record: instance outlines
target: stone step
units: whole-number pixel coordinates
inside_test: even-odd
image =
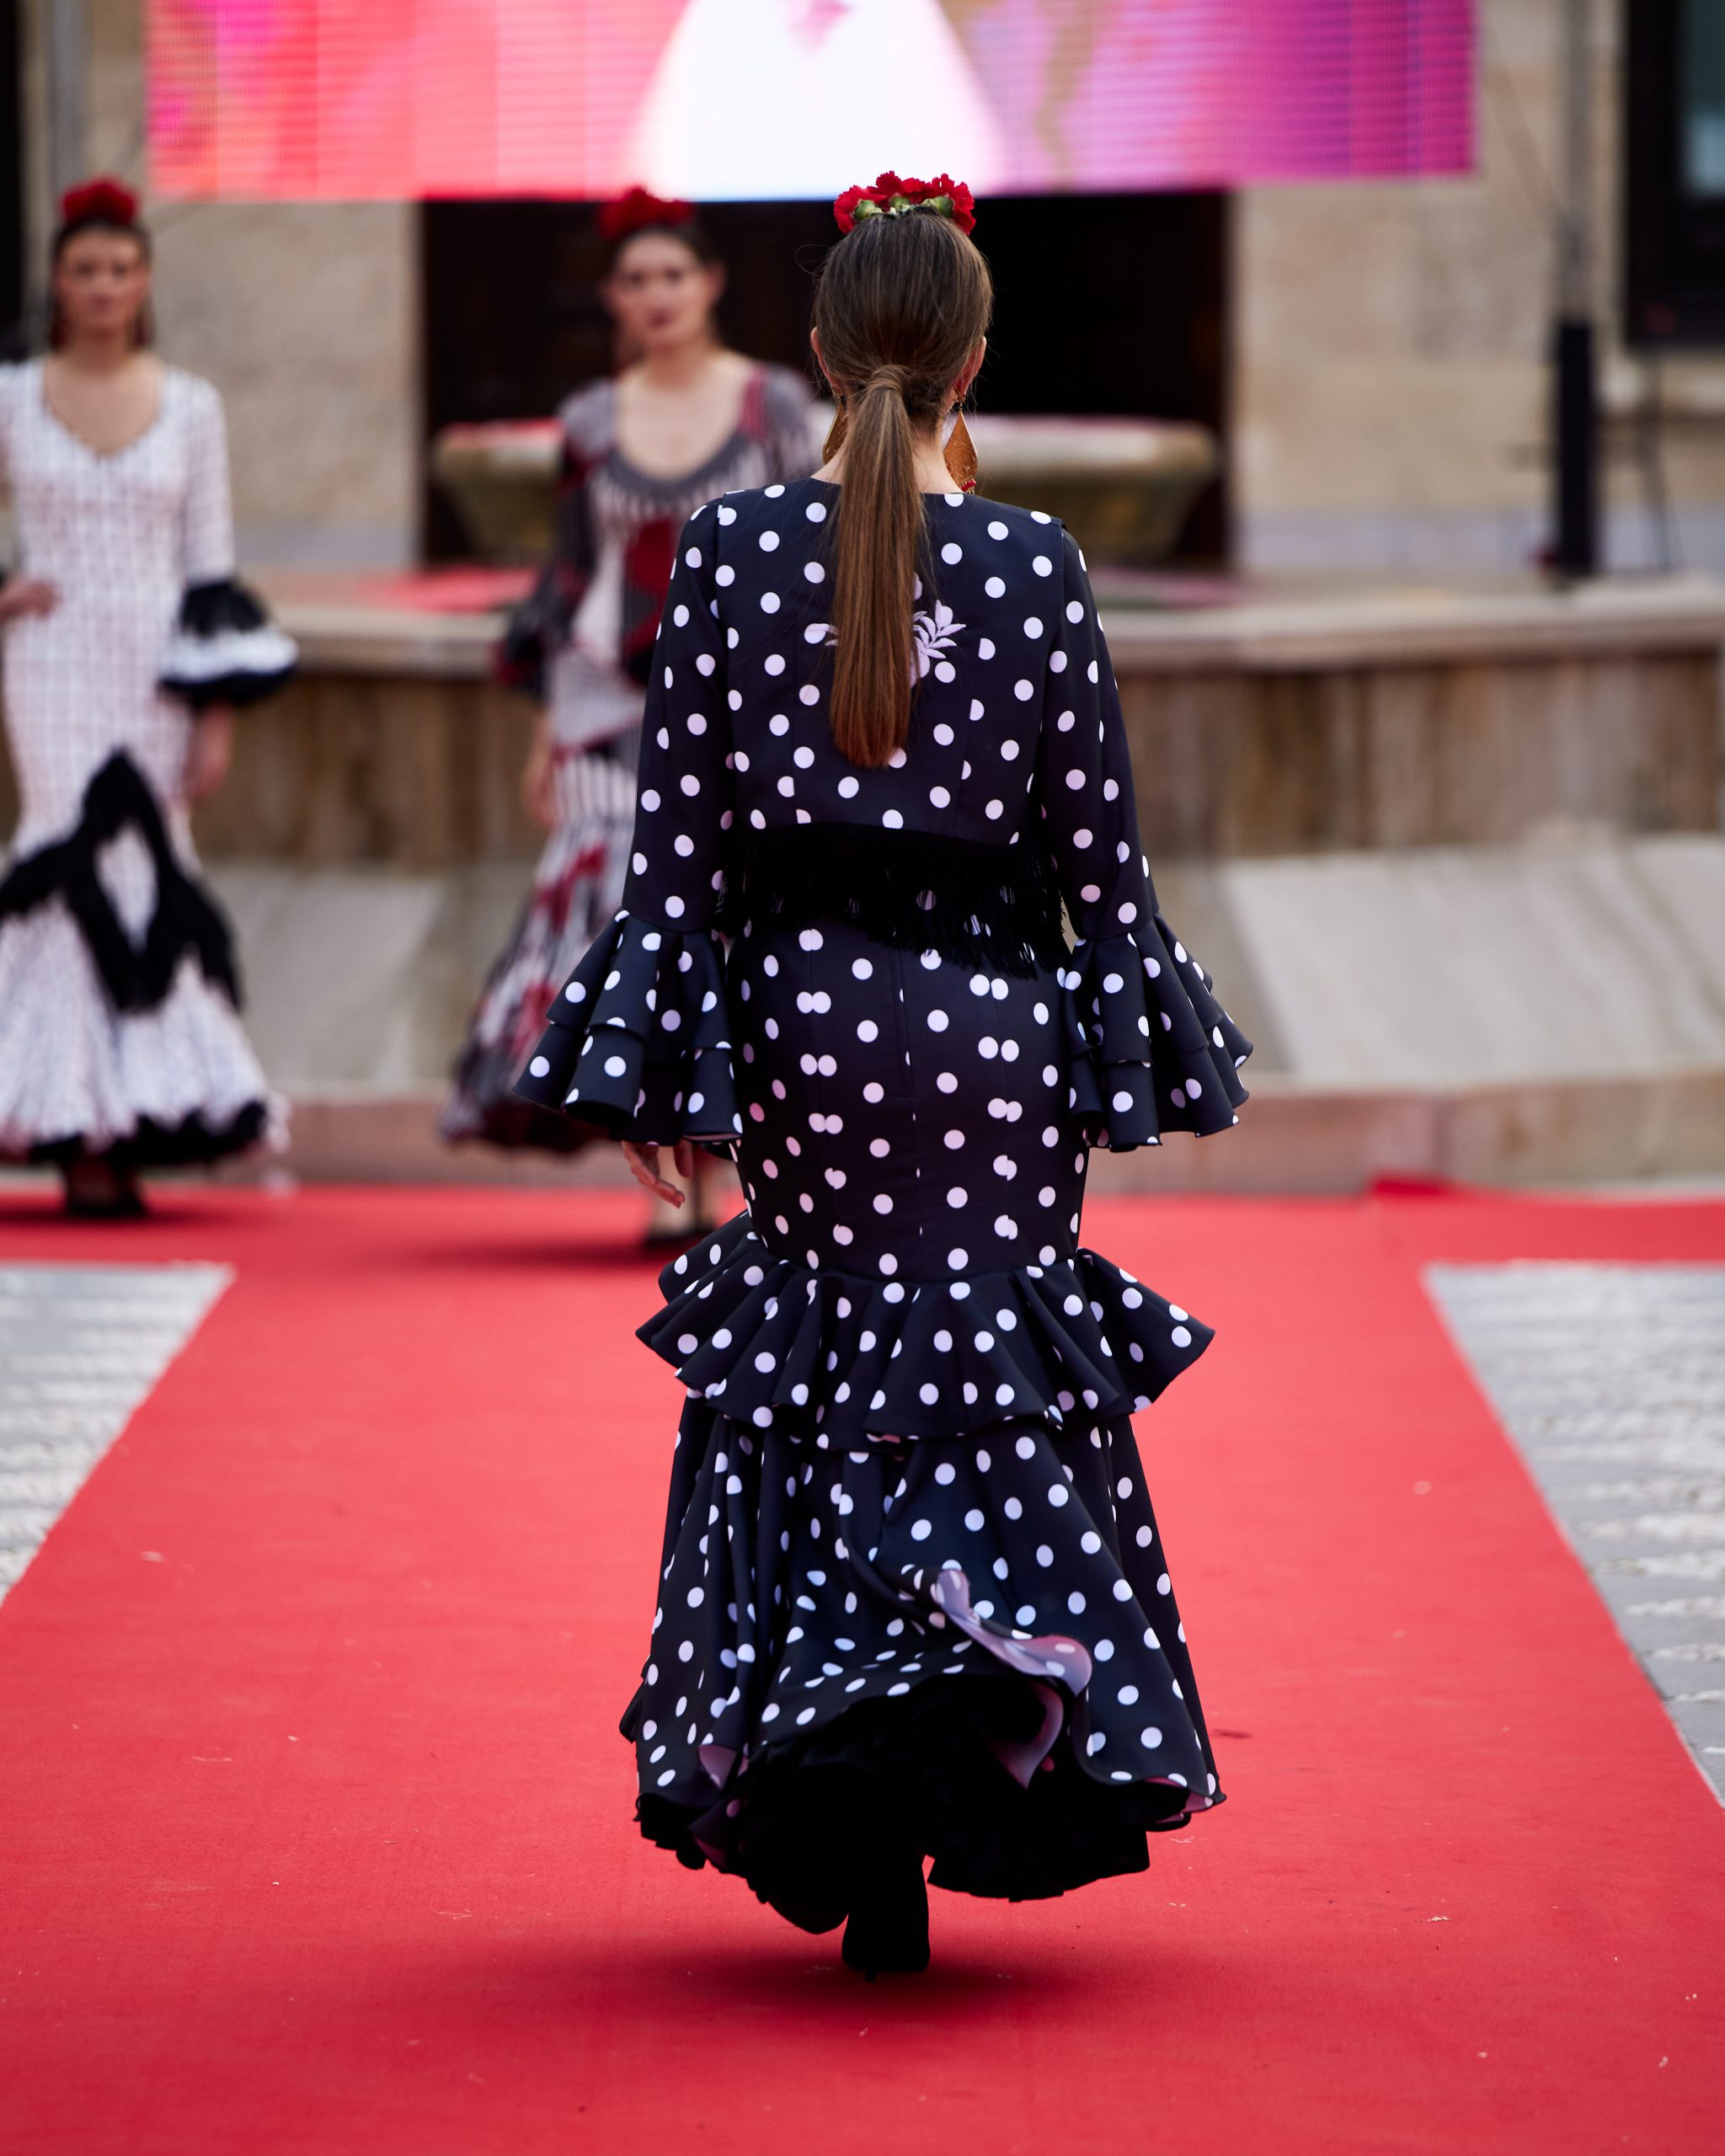
[[[1626,1080],[1551,1080],[1448,1090],[1345,1089],[1310,1086],[1276,1073],[1252,1080],[1251,1101],[1236,1129],[1199,1141],[1178,1136],[1163,1147],[1092,1157],[1089,1182],[1093,1191],[1228,1193],[1358,1192],[1381,1182],[1610,1185],[1628,1178],[1712,1178],[1725,1174],[1725,1066]],[[286,1160],[233,1172],[295,1176],[310,1181],[496,1182],[576,1187],[627,1183],[628,1175],[616,1147],[600,1145],[569,1161],[442,1145],[435,1132],[438,1092],[386,1093],[366,1088],[333,1088],[292,1097],[293,1139]]]
[[[1097,1185],[1168,1189],[1353,1189],[1383,1175],[1537,1182],[1715,1173],[1725,1165],[1725,838],[1709,834],[1623,839],[1572,830],[1534,844],[1169,864],[1157,872],[1164,912],[1216,979],[1258,1049],[1247,1074],[1254,1097],[1240,1129],[1221,1143],[1183,1144],[1096,1165]],[[275,1081],[296,1105],[293,1171],[310,1177],[486,1177],[579,1182],[619,1171],[609,1148],[567,1165],[443,1149],[432,1129],[444,1077],[488,965],[508,936],[526,889],[524,868],[487,863],[434,873],[225,862],[211,876],[238,931],[253,1037]]]

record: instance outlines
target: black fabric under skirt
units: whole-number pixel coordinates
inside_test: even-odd
[[[93,1143],[82,1136],[42,1142],[32,1146],[27,1157],[32,1165],[64,1167],[97,1159],[121,1171],[208,1165],[250,1150],[264,1141],[270,1122],[269,1105],[259,1100],[248,1102],[231,1118],[212,1118],[199,1112],[174,1124],[163,1124],[147,1117],[141,1118],[131,1134],[104,1143]]]
[[[840,1447],[811,1430],[750,1430],[692,1396],[681,1421],[651,1657],[622,1726],[638,1749],[642,1833],[686,1863],[734,1872],[792,1922],[819,1932],[844,1920],[855,1853],[884,1830],[933,1857],[932,1884],[1010,1900],[1041,1897],[1146,1867],[1148,1833],[1171,1830],[1222,1801],[1164,1553],[1128,1418],[1006,1421],[980,1434]]]

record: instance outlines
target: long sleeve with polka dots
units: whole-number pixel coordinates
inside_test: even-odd
[[[1157,1141],[1168,1128],[1208,1134],[1230,1126],[1247,1096],[1235,1072],[1252,1048],[1215,999],[1209,978],[1162,921],[1139,835],[1130,755],[1114,672],[1081,552],[1070,533],[1064,533],[1062,611],[1046,675],[1038,774],[1046,838],[1076,943],[1063,979],[1071,1058],[1071,1107],[1093,1143],[1121,1150]]]
[[[643,723],[637,813],[623,908],[681,932],[710,928],[718,909],[724,845],[732,821],[731,734],[724,635],[717,617],[717,504],[708,504],[692,517],[682,531],[654,654]]]
[[[638,808],[622,911],[596,940],[553,1003],[547,1028],[515,1088],[523,1098],[599,1123],[619,1137],[661,1144],[686,1137],[728,1140],[739,1130],[720,946],[715,929],[725,839],[732,821],[731,728],[724,636],[716,616],[717,505],[708,504],[692,516],[680,537],[644,714]]]

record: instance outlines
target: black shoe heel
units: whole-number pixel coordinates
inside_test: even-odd
[[[870,1876],[856,1897],[842,1940],[841,1954],[845,1964],[873,1983],[880,1973],[911,1974],[925,1972],[930,1963],[927,1894],[920,1857]]]

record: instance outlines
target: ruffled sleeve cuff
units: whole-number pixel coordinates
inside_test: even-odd
[[[198,712],[212,705],[245,706],[262,700],[284,686],[296,670],[299,654],[295,641],[271,622],[256,595],[236,579],[224,579],[191,584],[185,590],[159,677],[160,686]]]
[[[1072,1081],[1071,1105],[1091,1143],[1118,1152],[1159,1143],[1170,1129],[1207,1134],[1231,1127],[1247,1095],[1236,1074],[1252,1047],[1213,995],[1211,980],[1157,914],[1146,929],[1078,945],[1062,978]]]
[[[719,944],[709,931],[682,933],[623,912],[598,937],[553,1005],[547,1026],[515,1089],[521,1098],[603,1127],[617,1137],[642,1143],[670,1143],[683,1138],[729,1142],[742,1129],[735,1094]]]

